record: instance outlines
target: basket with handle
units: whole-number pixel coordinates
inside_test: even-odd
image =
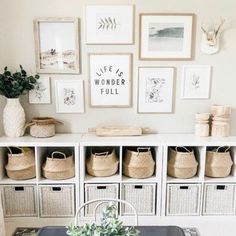
[[[29,148],[25,149],[18,147],[14,147],[15,150],[18,150],[17,153],[13,153],[13,148],[9,147],[7,147],[8,151],[9,151],[8,156],[8,162],[6,166],[5,165],[6,172],[8,177],[15,180],[25,180],[33,178],[36,176],[35,162],[35,158],[33,150]]]
[[[114,148],[103,148],[101,149],[97,148],[92,150],[90,155],[87,159],[86,164],[88,174],[93,175],[91,176],[104,177],[113,175],[117,172],[118,168],[118,164],[119,162],[115,152]]]
[[[134,226],[138,226],[138,215],[136,210],[134,206],[130,203],[124,200],[118,199],[108,198],[104,198],[106,199],[97,199],[91,200],[81,205],[77,211],[76,212],[75,219],[75,223],[74,223],[77,227],[79,221],[79,217],[81,212],[87,205],[95,203],[99,203],[94,207],[94,211],[93,218],[94,222],[97,222],[97,211],[99,207],[100,206],[105,203],[114,202],[128,205],[133,212],[135,220],[134,225]],[[118,210],[117,210],[116,214],[117,212],[117,216],[118,214]]]
[[[73,156],[72,155],[66,156],[66,154],[62,152],[56,151],[54,151],[51,155],[51,157],[47,157],[46,162],[43,164],[42,169],[42,174],[45,178],[55,180],[60,180],[67,179],[71,178],[75,176],[75,169],[74,165]]]
[[[155,163],[152,156],[151,149],[150,147],[139,147],[136,149],[130,149],[132,148],[127,149],[123,163],[123,174],[129,177],[134,178],[147,178],[153,175]]]
[[[230,147],[224,146],[220,146],[214,150],[210,151],[207,151],[206,160],[206,162],[205,175],[209,177],[222,177],[220,178],[226,177],[230,174],[231,170],[231,168],[233,164],[230,153]]]
[[[180,147],[175,147],[175,149],[171,148],[170,150],[168,164],[167,172],[169,176],[177,178],[184,178],[182,179],[190,178],[196,175],[197,171],[198,163],[196,160],[193,150],[189,148],[182,146]]]

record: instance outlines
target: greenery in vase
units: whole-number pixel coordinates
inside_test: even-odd
[[[138,236],[140,232],[133,227],[125,227],[121,224],[123,224],[118,218],[117,213],[116,215],[117,210],[116,206],[112,203],[108,203],[110,204],[103,209],[103,213],[101,221],[101,225],[97,225],[96,223],[86,224],[83,226],[78,227],[73,225],[68,227],[67,234],[70,236]]]
[[[38,78],[39,80],[39,75],[32,76],[28,76],[26,71],[25,71],[21,65],[20,66],[20,71],[18,72],[13,73],[9,71],[7,67],[4,68],[4,73],[0,75],[0,95],[2,95],[6,97],[7,98],[18,98],[20,95],[25,94],[29,91],[33,89],[34,89],[34,84],[36,84],[37,80]]]

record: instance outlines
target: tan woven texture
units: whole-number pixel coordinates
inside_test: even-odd
[[[24,180],[33,178],[36,176],[35,163],[35,159],[34,152],[31,150],[30,149],[27,151],[22,150],[21,148],[15,147],[15,148],[20,150],[20,152],[16,154],[12,153],[11,148],[9,148],[10,153],[8,153],[8,162],[6,166],[5,166],[7,174],[8,177],[12,179],[19,180]]]
[[[134,178],[147,178],[153,175],[154,171],[155,162],[154,162],[150,148],[137,148],[137,150],[129,150],[131,149],[126,150],[125,157],[123,163],[123,174],[129,177]]]
[[[176,147],[176,149],[170,149],[170,153],[168,162],[168,166],[167,171],[169,176],[177,178],[182,178],[184,179],[193,177],[196,175],[197,171],[198,162],[196,160],[193,150],[190,150],[184,147]]]
[[[42,168],[42,174],[45,178],[55,180],[60,180],[67,179],[71,178],[75,176],[75,169],[74,165],[73,156],[66,156],[64,153],[60,152],[53,152],[51,156],[52,157],[47,157],[46,161],[43,165]]]
[[[230,174],[231,170],[231,168],[233,164],[230,153],[229,148],[223,149],[222,148],[224,147],[220,147],[215,150],[211,151],[207,151],[206,162],[205,175],[209,177],[222,177],[220,178],[226,177]]]
[[[119,162],[114,149],[103,147],[105,148],[94,148],[91,152],[90,156],[87,158],[86,163],[87,171],[89,175],[100,177],[110,176],[116,174],[118,167]]]

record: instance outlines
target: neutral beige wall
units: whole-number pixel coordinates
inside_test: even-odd
[[[56,114],[55,110],[54,87],[52,87],[53,103],[50,105],[29,105],[26,97],[22,99],[25,110],[29,119],[33,116],[53,116],[63,121],[65,125],[59,128],[59,132],[75,132],[86,131],[88,127],[104,125],[129,125],[148,126],[155,129],[159,132],[193,132],[194,113],[208,111],[211,104],[215,103],[231,105],[235,110],[236,106],[236,65],[235,61],[236,57],[236,13],[235,15],[236,4],[236,0],[164,0],[116,0],[118,1],[93,0],[0,0],[1,19],[0,64],[1,68],[5,64],[15,70],[20,63],[31,73],[35,73],[35,60],[33,26],[33,19],[37,17],[78,17],[81,19],[82,49],[82,74],[73,76],[69,75],[51,75],[52,81],[59,78],[63,79],[76,78],[85,80],[86,108],[86,114]],[[138,61],[138,14],[142,12],[163,12],[182,13],[186,12],[195,13],[197,17],[195,55],[195,59],[191,61]],[[88,75],[87,54],[90,52],[130,52],[134,54],[133,73],[133,107],[121,109],[92,109],[88,107]],[[129,46],[88,46],[84,44],[84,24],[83,9],[86,4],[104,4],[113,3],[135,4],[136,10],[135,45]],[[149,114],[141,115],[136,113],[137,67],[141,65],[169,65],[177,67],[175,109],[173,114]],[[181,69],[183,64],[208,64],[213,65],[212,91],[210,100],[180,100]],[[199,49],[201,34],[200,26],[202,20],[211,19],[218,20],[220,16],[226,18],[226,23],[224,27],[225,31],[222,38],[222,51],[216,55],[210,56],[202,54]],[[236,122],[232,122],[232,134],[236,134]],[[236,119],[236,112],[233,111],[232,121]],[[3,100],[0,100],[1,104],[0,108],[2,112],[3,101]]]

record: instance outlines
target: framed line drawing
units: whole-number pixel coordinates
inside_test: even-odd
[[[84,113],[84,87],[83,80],[73,79],[69,79],[67,80],[56,80],[55,82],[55,86],[56,106],[56,112],[59,113]]]
[[[90,107],[131,107],[131,93],[132,61],[132,54],[90,54],[89,57],[90,88]]]
[[[36,84],[34,85],[34,89],[29,91],[29,103],[32,104],[50,104],[51,102],[51,88],[50,77],[40,77]]]
[[[138,113],[171,113],[173,108],[173,91],[174,83],[175,67],[139,67],[138,70]]]
[[[86,19],[86,27],[85,25],[86,31],[86,44],[134,44],[134,5],[87,5],[85,9]]]
[[[210,97],[211,78],[211,74],[212,68],[210,65],[187,65],[183,66],[182,76],[182,80],[181,97],[183,99],[209,99]]]
[[[72,74],[76,74],[80,73],[80,64],[79,35],[79,22],[78,18],[40,18],[34,20],[35,47],[36,55],[36,68],[38,73],[57,73]]]
[[[139,52],[139,56],[141,60],[190,60],[192,57],[192,40],[193,28],[194,14],[171,14],[159,13],[155,14],[149,13],[140,14],[140,21]]]

